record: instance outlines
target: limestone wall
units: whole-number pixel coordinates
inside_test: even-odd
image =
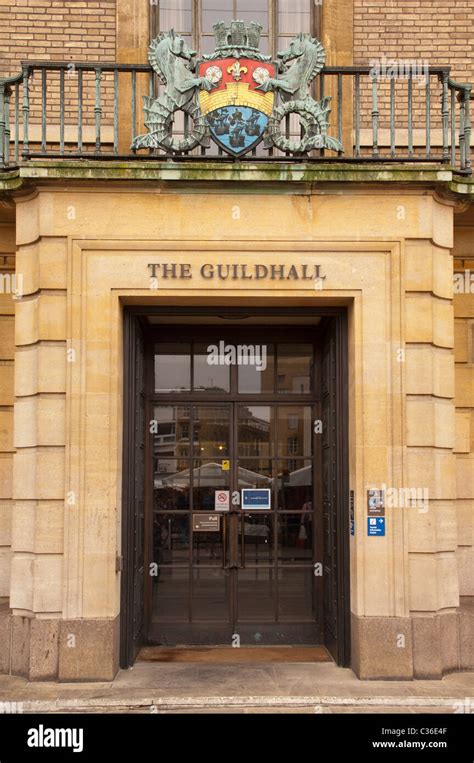
[[[459,602],[456,495],[452,278],[453,205],[419,191],[364,191],[249,194],[236,188],[177,194],[170,189],[90,187],[85,191],[70,184],[68,188],[45,189],[17,201],[18,270],[24,273],[24,296],[17,305],[15,379],[15,445],[13,549],[11,604],[16,631],[30,647],[14,654],[15,670],[31,677],[108,678],[115,672],[121,582],[115,559],[120,550],[122,391],[122,304],[202,304],[291,305],[347,304],[349,312],[350,400],[350,486],[356,494],[356,535],[351,540],[351,608],[353,615],[353,666],[360,676],[401,678],[416,675],[439,675],[460,665],[456,612]],[[320,264],[326,276],[322,292],[314,284],[277,282],[209,283],[198,274],[202,262],[263,262]],[[367,538],[367,488],[427,489],[428,506],[388,505],[385,538]],[[191,282],[167,281],[150,291],[148,262],[190,262],[196,268]],[[76,648],[67,647],[72,634]],[[460,592],[467,592],[464,575]]]
[[[457,474],[457,487],[458,545],[457,555],[459,574],[460,596],[474,596],[474,396],[474,223],[468,216],[459,216],[459,225],[455,227],[454,265],[456,273],[456,292],[454,296],[455,336],[456,441],[455,446]]]
[[[15,305],[11,291],[15,284],[13,277],[15,269],[15,226],[8,222],[0,222],[0,599],[9,597],[10,587],[12,499],[13,448],[14,356],[14,313]]]

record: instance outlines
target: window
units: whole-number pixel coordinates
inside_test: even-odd
[[[319,27],[319,6],[311,0],[158,0],[152,6],[152,27],[154,37],[161,31],[167,31],[173,28],[185,37],[190,45],[200,53],[208,54],[215,49],[213,25],[219,21],[229,22],[234,18],[248,23],[254,21],[261,24],[262,28],[260,51],[274,56],[278,50],[286,48],[290,39],[299,32],[311,33],[318,37]]]
[[[299,451],[298,440],[298,438],[290,437],[292,438],[288,438],[288,451],[289,455],[297,455]]]

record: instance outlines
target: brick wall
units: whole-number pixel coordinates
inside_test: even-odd
[[[0,76],[11,76],[20,71],[20,63],[21,59],[66,60],[90,61],[94,60],[115,61],[116,0],[89,0],[85,2],[78,0],[0,0]]]
[[[354,0],[354,64],[366,64],[371,59],[380,58],[384,56],[388,59],[407,59],[420,58],[427,61],[432,65],[451,64],[453,77],[463,82],[474,82],[474,50],[473,41],[474,19],[474,5],[472,0]]]
[[[461,82],[474,82],[474,47],[472,43],[474,24],[474,5],[472,0],[354,0],[354,64],[371,64],[375,61],[389,65],[391,61],[416,61],[420,72],[424,71],[424,66],[451,65],[451,76]],[[424,85],[420,77],[413,87],[413,109],[414,129],[420,131],[419,141],[424,144],[425,106]],[[379,99],[381,142],[386,144],[389,139],[388,130],[390,122],[390,82],[386,80],[379,85]],[[442,122],[440,112],[441,87],[432,79],[431,128],[435,145],[441,142]],[[407,129],[408,118],[407,97],[407,81],[396,80],[396,122],[398,128]],[[369,83],[362,83],[363,106],[362,117],[365,124],[370,123],[371,96]]]
[[[12,0],[0,0],[0,76],[13,76],[21,71],[21,61],[30,59],[65,61],[103,61],[112,62],[116,60],[116,0]],[[59,121],[59,73],[47,74],[47,106],[48,144],[51,138],[57,139],[55,127]],[[73,70],[67,73],[65,80],[65,123],[74,124],[77,120],[77,75]],[[38,144],[39,132],[34,126],[41,122],[41,87],[40,76],[37,72],[31,86],[30,123],[33,127],[30,137],[32,144]],[[84,74],[83,90],[85,126],[93,124],[95,83],[93,72]],[[112,74],[104,74],[102,84],[104,114],[111,113],[113,85]],[[92,129],[86,132],[86,142],[93,140]],[[111,119],[104,116],[103,125],[110,125]]]

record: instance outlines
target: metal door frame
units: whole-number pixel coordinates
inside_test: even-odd
[[[347,319],[346,308],[333,307],[319,308],[253,308],[225,308],[226,315],[244,315],[281,317],[283,322],[286,316],[313,317],[318,316],[335,322],[336,329],[338,366],[336,398],[340,426],[337,431],[339,472],[337,489],[338,497],[336,510],[337,532],[337,584],[341,599],[338,614],[339,638],[333,655],[339,665],[350,665],[350,622],[349,535],[348,444],[348,370]],[[125,307],[124,358],[124,416],[122,545],[122,551],[124,560],[121,584],[121,667],[133,664],[134,656],[130,645],[131,619],[130,582],[133,572],[130,565],[130,525],[134,510],[130,502],[130,458],[129,447],[132,410],[131,405],[130,375],[132,358],[130,338],[150,315],[159,316],[189,316],[190,320],[197,315],[211,317],[221,314],[223,308],[201,308]],[[222,332],[231,327],[227,324],[222,326]],[[316,331],[318,326],[305,327]],[[292,328],[296,333],[300,327],[296,326]],[[218,402],[215,397],[208,402]],[[166,331],[172,327],[167,323]],[[159,323],[152,328],[159,329]],[[247,402],[242,398],[238,402]],[[219,402],[226,402],[222,397]],[[257,403],[254,397],[252,402]]]

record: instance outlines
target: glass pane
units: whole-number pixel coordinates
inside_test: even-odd
[[[240,345],[240,362],[238,366],[238,393],[255,394],[267,392],[274,393],[274,345],[252,345]]]
[[[279,11],[278,15],[279,33],[284,34],[304,32],[311,32],[311,0],[278,0],[278,7]]]
[[[292,458],[300,456],[310,456],[312,452],[312,410],[311,406],[278,406],[277,415],[277,437],[278,441],[277,448],[278,455]]]
[[[192,0],[163,0],[160,4],[160,30],[166,32],[173,29],[178,32],[192,32]]]
[[[283,563],[306,562],[312,562],[313,556],[313,512],[310,510],[297,514],[280,514],[278,518],[278,560]],[[306,505],[311,506],[310,501]]]
[[[194,391],[200,391],[208,393],[221,392],[230,392],[230,366],[224,364],[225,357],[214,351],[215,345],[204,343],[196,343],[194,347]]]
[[[274,569],[262,567],[260,568],[238,569],[238,619],[241,621],[253,621],[259,623],[263,621],[270,621],[274,620],[274,595],[276,587]]]
[[[155,356],[154,360],[155,376],[155,392],[159,393],[189,391],[191,379],[191,347],[190,343],[161,343],[155,345]]]
[[[222,10],[213,10],[203,7],[202,18],[202,26],[203,32],[212,32],[213,26],[220,21],[229,22],[233,19],[232,3],[226,3],[225,0],[218,0],[214,3],[210,0],[209,2],[203,3],[203,6],[217,5],[223,8]]]
[[[279,344],[277,351],[278,355],[277,386],[279,392],[289,394],[309,394],[312,389],[313,359],[313,346],[310,344]]]
[[[152,608],[152,620],[161,622],[168,621],[187,622],[189,619],[189,595],[190,591],[189,578],[189,568],[165,568],[159,568],[159,575],[153,579]]]
[[[183,406],[155,406],[154,411],[154,417],[150,424],[150,431],[153,437],[153,454],[155,458],[164,459],[180,456],[184,456],[188,455],[189,447],[189,415]],[[162,471],[167,471],[166,463],[162,463],[160,467]]]
[[[251,565],[267,564],[271,562],[273,558],[273,519],[271,514],[253,514],[249,512],[245,512],[240,518],[239,527],[239,554],[241,553],[242,541],[242,532],[244,535],[244,553],[245,565]]]
[[[194,621],[207,620],[229,620],[230,616],[229,604],[230,602],[230,593],[228,589],[230,584],[230,577],[225,575],[219,570],[201,568],[194,571],[193,584],[192,611],[192,617]]]
[[[222,464],[219,462],[195,460],[193,474],[193,507],[194,511],[214,511],[215,507],[215,492],[221,490],[229,490],[229,479],[230,471],[222,468]]]
[[[193,531],[193,561],[194,565],[212,566],[218,566],[222,571],[223,563],[223,549],[222,545],[223,531],[223,523],[226,521],[224,517],[219,517],[220,529],[217,531]]]
[[[190,462],[186,459],[181,460],[175,459],[159,459],[155,462],[153,504],[154,511],[189,510],[189,505],[190,484],[189,475],[189,468]]]
[[[153,562],[158,565],[158,572],[161,565],[178,564],[182,565],[189,564],[189,515],[164,514],[155,512],[153,523]]]
[[[271,450],[271,426],[273,414],[271,406],[250,406],[240,405],[238,409],[238,453],[243,456],[264,457],[268,457],[272,455]]]
[[[260,460],[254,459],[240,459],[238,463],[238,489],[251,488],[272,488],[272,470],[271,461],[264,459]]]
[[[202,458],[216,457],[226,459],[229,455],[230,408],[226,405],[216,405],[206,406],[193,406],[193,442],[194,454]]]
[[[237,18],[248,24],[253,21],[260,24],[263,28],[261,33],[268,33],[268,10],[252,10],[251,7],[251,0],[247,0],[247,2],[238,3],[239,9],[237,13]],[[250,10],[240,10],[241,6],[243,6],[246,5]],[[257,7],[258,3],[253,4]]]
[[[280,566],[278,573],[278,616],[281,621],[304,620],[314,620],[314,573],[312,568],[308,569],[301,569],[281,568]]]
[[[295,461],[278,462],[278,479],[277,483],[278,491],[277,505],[279,510],[308,512],[312,511],[312,464],[310,460],[295,460]]]

